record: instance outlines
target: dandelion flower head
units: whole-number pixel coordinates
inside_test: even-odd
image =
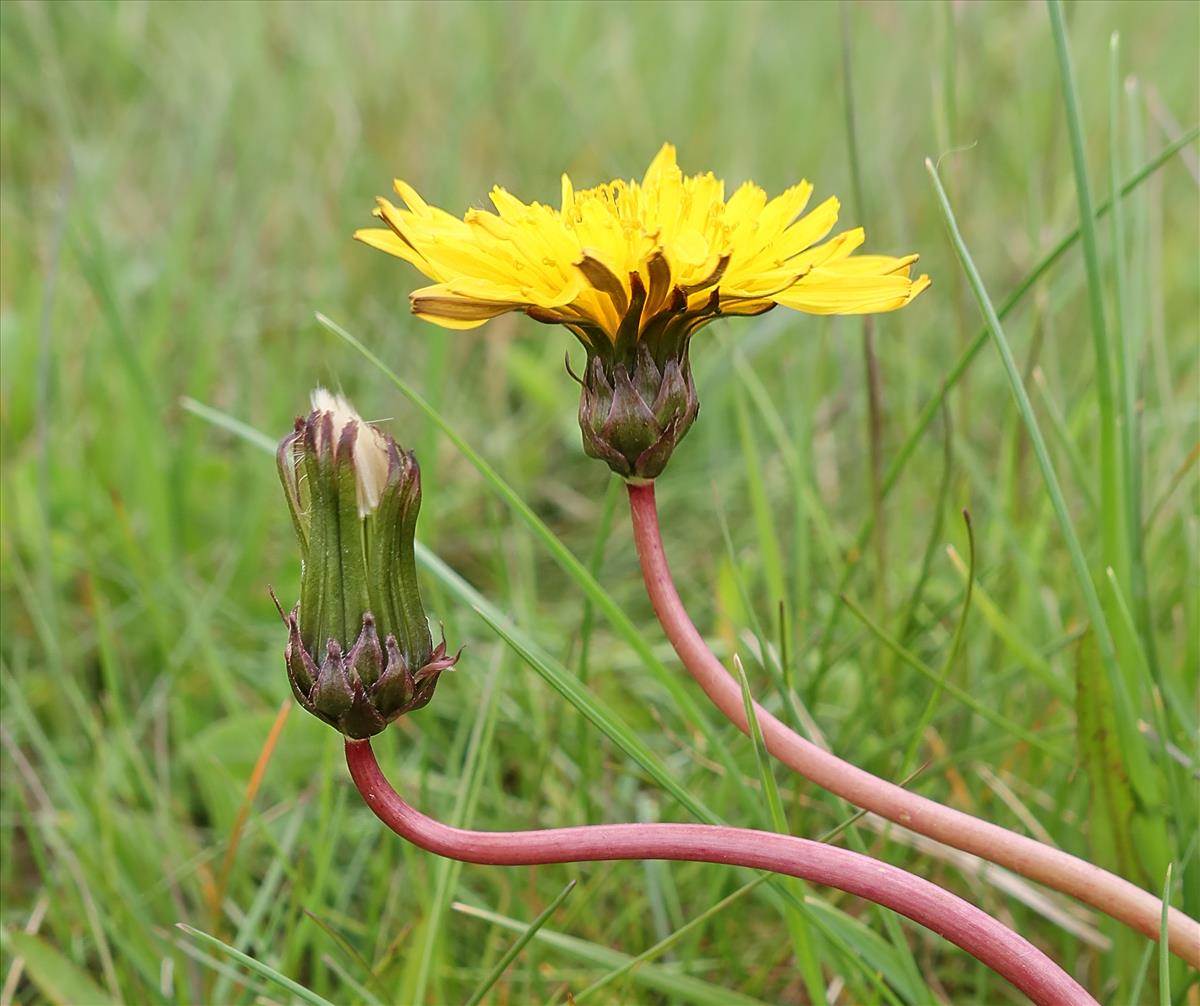
[[[374,214],[388,226],[357,231],[356,239],[410,263],[435,282],[410,294],[414,314],[447,328],[470,329],[506,312],[522,311],[539,321],[564,325],[594,351],[651,336],[667,318],[687,319],[687,334],[721,315],[755,315],[780,306],[812,314],[861,314],[891,311],[907,305],[930,284],[927,276],[910,277],[917,256],[853,255],[865,240],[862,227],[829,237],[838,219],[839,201],[831,196],[805,214],[814,187],[803,180],[771,200],[760,186],[747,181],[726,198],[724,182],[710,173],[685,177],[677,163],[675,147],[665,144],[640,181],[617,180],[577,191],[564,173],[559,207],[524,202],[499,186],[490,191],[492,210],[470,209],[461,219],[426,203],[410,185],[397,178],[395,188],[405,208],[381,198]]]

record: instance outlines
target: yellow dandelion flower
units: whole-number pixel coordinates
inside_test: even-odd
[[[490,192],[494,211],[470,209],[461,220],[425,202],[407,183],[397,179],[394,186],[406,209],[381,198],[375,213],[388,227],[357,230],[356,239],[409,262],[435,282],[410,294],[414,314],[454,330],[474,328],[501,314],[519,310],[541,322],[564,325],[580,340],[589,354],[580,416],[586,450],[627,478],[655,478],[694,419],[697,407],[687,354],[691,335],[720,316],[761,314],[777,305],[812,314],[859,314],[892,311],[908,304],[929,285],[929,277],[909,275],[918,256],[852,255],[865,239],[861,227],[831,237],[840,203],[832,196],[805,214],[813,187],[804,180],[771,200],[759,186],[747,181],[726,200],[724,182],[709,173],[686,177],[677,165],[675,147],[666,143],[652,161],[641,182],[617,180],[578,192],[564,174],[560,207],[525,203],[498,186]]]

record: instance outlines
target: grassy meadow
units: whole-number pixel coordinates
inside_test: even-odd
[[[1093,223],[1096,271],[1076,239],[1081,213],[1051,21],[1042,3],[443,3],[3,3],[0,7],[0,411],[1,423],[0,1004],[492,1003],[825,1004],[1018,1003],[1018,993],[932,933],[850,897],[716,866],[651,862],[517,868],[464,867],[413,849],[380,826],[349,783],[337,734],[292,705],[269,585],[290,605],[299,587],[296,546],[270,452],[319,383],[342,390],[421,459],[422,595],[462,660],[428,705],[376,740],[380,761],[398,789],[440,819],[492,831],[600,822],[717,820],[770,830],[772,819],[753,745],[715,712],[679,666],[643,594],[621,484],[582,451],[564,353],[583,357],[569,334],[511,314],[472,332],[445,332],[408,314],[417,272],[350,239],[397,174],[447,210],[484,205],[492,184],[555,204],[564,169],[579,187],[640,174],[664,140],[677,144],[682,167],[777,191],[803,177],[842,200],[842,226],[866,225],[869,252],[918,252],[935,285],[907,310],[874,320],[875,395],[867,378],[863,321],[775,312],[711,325],[692,347],[701,416],[658,483],[664,536],[685,604],[722,659],[740,655],[757,698],[847,759],[934,798],[1088,857],[1159,893],[1170,870],[1172,904],[1200,914],[1197,710],[1200,639],[1198,174],[1196,4],[1072,2],[1065,9],[1093,207],[1130,178],[1128,195]],[[1196,974],[1160,962],[1156,945],[1063,898],[900,834],[775,766],[790,831],[864,850],[955,890],[1034,941],[1106,1003],[1200,1003]],[[999,355],[950,240],[924,158],[933,157],[1015,360],[1067,505],[1059,519]],[[1071,541],[1077,541],[1119,661],[1105,665]],[[572,880],[576,885],[498,978],[496,963]],[[974,584],[958,654],[950,653],[970,578]],[[249,964],[176,923],[210,934],[252,959]]]

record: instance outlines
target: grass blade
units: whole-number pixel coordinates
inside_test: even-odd
[[[498,711],[498,685],[503,667],[503,650],[500,658],[491,669],[480,694],[478,708],[463,760],[451,822],[454,827],[469,827],[480,793],[484,775],[493,747],[492,743]],[[427,918],[422,924],[424,930],[421,951],[415,955],[415,973],[408,998],[415,1003],[426,1002],[428,986],[433,978],[432,963],[436,958],[443,932],[443,923],[464,865],[460,861],[444,858],[437,858],[431,905]],[[442,999],[435,986],[435,999]]]
[[[183,409],[219,428],[226,430],[241,439],[265,450],[273,455],[278,447],[278,442],[259,430],[225,413],[187,396],[178,400]]]
[[[665,953],[678,943],[683,937],[771,878],[771,874],[764,874],[743,886],[709,908],[654,945],[598,979],[575,996],[576,1003],[581,1003],[597,992],[635,969]]]
[[[577,960],[611,969],[626,968],[631,970],[632,978],[641,986],[674,996],[680,1001],[705,1006],[763,1006],[761,1001],[729,989],[724,989],[664,967],[648,964],[634,968],[632,956],[589,941],[554,931],[541,928],[532,935],[534,940]],[[521,934],[528,928],[527,924],[492,911],[461,903],[454,903],[453,909],[463,914]]]
[[[176,923],[177,927],[190,937],[215,949],[235,960],[250,970],[288,991],[310,1006],[335,1006],[330,1002],[309,989],[267,965],[206,933],[183,923]]]
[[[939,682],[943,689],[977,714],[1055,760],[1062,762],[1065,757],[1035,734],[1008,719],[951,681],[943,680],[941,675],[882,629],[855,600],[846,595],[842,595],[842,601],[874,636],[906,664],[926,677],[937,686]]]
[[[937,392],[923,407],[910,431],[886,470],[881,488],[881,499],[887,498],[934,418],[941,409],[947,397],[988,342],[990,328],[985,324],[950,368]],[[999,320],[1007,318],[1029,292],[1063,257],[1080,240],[1081,228],[1077,226],[1057,243],[1012,290],[995,313]],[[1200,127],[1194,127],[1168,145],[1130,177],[1117,193],[1113,194],[1096,209],[1097,219],[1112,210],[1116,199],[1130,194],[1200,136]],[[874,516],[868,513],[855,536],[853,552],[860,557],[873,529]],[[821,639],[830,640],[841,614],[841,606],[834,605],[822,629]],[[845,591],[861,563],[857,560],[846,563],[838,583],[838,594]],[[822,661],[818,677],[829,668],[828,651]]]
[[[953,546],[947,546],[946,553],[955,569],[962,577],[968,589],[973,591],[975,604],[983,619],[1011,653],[1013,658],[1038,677],[1041,682],[1061,699],[1068,700],[1073,696],[1073,689],[1056,674],[1048,659],[1027,639],[1028,635],[1005,614],[1001,606],[978,584],[972,585],[972,576],[969,564],[964,562]]]
[[[1105,675],[1095,673],[1096,656],[1093,637],[1090,633],[1079,642],[1076,672],[1078,698],[1076,702],[1077,732],[1081,764],[1088,782],[1091,796],[1089,811],[1092,855],[1097,863],[1127,877],[1137,877],[1140,873],[1132,831],[1135,803],[1118,745],[1112,695]]]
[[[1100,264],[1093,206],[1087,168],[1079,101],[1065,28],[1061,0],[1046,0],[1059,66],[1071,151],[1080,221],[1080,234],[1087,279],[1088,298],[1095,356],[1095,379],[1100,425],[1101,509],[1105,562],[1109,564],[1120,563],[1119,568],[1125,568],[1125,551],[1122,547],[1122,520],[1120,492],[1121,474],[1110,350],[1104,307],[1104,287]],[[1119,219],[1120,204],[1118,199],[1114,204],[1114,220]]]
[[[767,801],[773,828],[780,833],[789,833],[787,822],[774,773],[772,768],[773,764],[767,752],[758,719],[754,709],[754,702],[741,659],[735,655],[733,661],[736,675],[741,687],[743,703],[751,733],[757,767]]]
[[[515,627],[436,557],[418,550],[418,561],[435,572],[451,591],[469,604],[472,594],[476,599],[475,610],[500,638],[546,682],[583,714],[658,783],[699,819],[707,823],[723,823],[715,813],[680,784],[674,775],[621,718],[597,697],[584,690],[570,673]]]
[[[1144,802],[1154,805],[1156,787],[1144,744],[1137,731],[1133,704],[1120,668],[1111,631],[1085,556],[1021,375],[992,302],[958,227],[954,214],[933,162],[927,158],[926,168],[934,185],[940,208],[956,252],[986,323],[987,329],[1003,365],[1014,399],[1030,440],[1094,630],[1101,657],[1117,702],[1117,723],[1130,775]]]
[[[380,987],[378,978],[370,964],[348,939],[344,936],[326,919],[306,908],[303,913],[325,933],[341,952],[365,974],[367,984],[371,990],[371,995],[377,999],[382,994],[386,999],[386,992]],[[350,978],[349,973],[344,973],[343,977]]]
[[[1129,1000],[1133,1003],[1143,1003],[1142,992],[1150,970],[1152,961],[1156,958],[1156,951],[1159,945],[1156,941],[1147,940],[1140,959],[1134,973],[1134,978],[1130,990]]]
[[[783,568],[783,552],[774,522],[764,478],[764,469],[758,453],[757,443],[752,431],[744,386],[738,383],[735,395],[737,423],[746,476],[746,487],[759,541],[764,580],[771,608],[781,604],[790,605]]]
[[[246,787],[229,839],[216,882],[210,894],[210,914],[214,932],[220,932],[221,909],[232,873],[244,827],[283,728],[295,703],[289,695],[280,705],[275,719],[265,740]]]
[[[747,678],[741,660],[735,655],[733,662],[736,674],[741,687],[744,708],[752,739],[759,776],[766,796],[773,827],[776,832],[787,834],[789,830],[773,769],[773,763],[767,751]],[[814,951],[812,936],[806,915],[789,904],[785,909],[785,917],[801,967],[809,998],[820,1005],[826,1003],[825,987],[818,959]],[[799,903],[803,904],[805,885],[797,882],[788,885],[796,892]]]
[[[914,766],[920,741],[932,719],[947,679],[959,655],[973,596],[976,568],[976,542],[969,511],[964,508],[962,512],[968,538],[968,555],[967,578],[964,598],[950,648],[941,666],[937,680],[911,738],[903,763],[907,770],[911,770]]]
[[[1163,888],[1161,917],[1159,935],[1158,967],[1159,975],[1159,1006],[1171,1006],[1170,956],[1167,938],[1173,864],[1168,864]]]
[[[1159,678],[1145,557],[1143,514],[1143,464],[1141,418],[1138,401],[1140,379],[1138,359],[1139,346],[1134,327],[1125,322],[1128,282],[1126,271],[1127,242],[1123,201],[1117,200],[1110,215],[1114,298],[1114,334],[1117,345],[1116,361],[1121,430],[1121,456],[1123,477],[1125,527],[1128,562],[1128,587],[1136,613],[1136,630],[1132,637],[1147,656],[1151,671],[1146,683]],[[1120,35],[1114,31],[1110,43],[1109,88],[1109,169],[1110,187],[1115,187],[1120,168],[1120,157],[1118,152],[1120,76]]]
[[[576,887],[577,881],[573,878],[544,910],[538,915],[504,953],[490,972],[467,1001],[466,1006],[477,1006],[500,978],[508,967]]]
[[[87,974],[57,949],[38,936],[24,932],[9,932],[0,930],[7,950],[13,957],[23,959],[28,980],[55,1006],[77,1006],[84,1003],[100,1006],[116,1002],[97,986]]]
[[[576,760],[580,767],[580,795],[583,823],[593,823],[594,817],[592,791],[597,755],[594,749],[593,739],[586,726],[586,717],[580,715],[576,752]],[[592,577],[598,577],[607,543],[622,492],[621,479],[610,479],[606,490],[604,504],[587,567]],[[578,677],[581,684],[588,686],[590,675],[590,655],[595,616],[595,605],[585,597],[579,631]]]
[[[328,953],[321,954],[321,962],[330,969],[345,986],[356,994],[366,1006],[387,1006],[387,999],[382,999],[368,987],[363,984],[348,971],[345,965]]]

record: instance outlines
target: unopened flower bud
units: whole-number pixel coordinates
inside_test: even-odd
[[[283,439],[277,453],[280,475],[303,556],[300,601],[284,618],[289,634],[284,659],[294,694],[303,707],[350,738],[361,739],[377,734],[398,716],[424,706],[431,699],[440,672],[455,664],[457,656],[447,656],[444,640],[434,648],[416,582],[414,536],[421,495],[419,469],[413,453],[402,451],[393,439],[362,420],[345,399],[318,388],[312,397],[313,412],[297,420],[293,432]]]

